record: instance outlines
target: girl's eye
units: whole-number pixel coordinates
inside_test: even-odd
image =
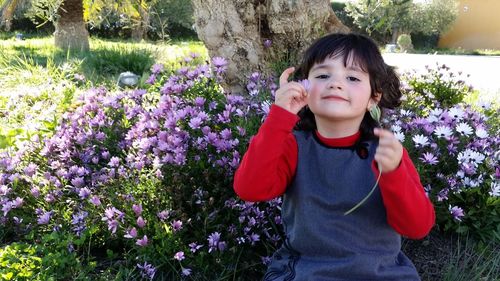
[[[352,82],[359,81],[361,80],[357,78],[352,76],[350,76],[346,78],[348,79],[348,80]]]
[[[316,78],[319,79],[328,79],[329,77],[329,76],[325,74],[320,74],[322,75],[317,75]]]

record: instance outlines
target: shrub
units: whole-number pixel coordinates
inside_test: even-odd
[[[371,35],[373,33],[392,34],[395,41],[395,36],[400,32],[404,32],[409,34],[438,35],[447,31],[455,20],[458,13],[457,2],[453,0],[443,0],[421,1],[414,3],[408,0],[378,0],[376,1],[366,0],[350,2],[346,5],[346,10],[349,16],[359,28]]]
[[[222,279],[253,280],[260,278],[270,257],[281,242],[280,198],[261,204],[246,203],[236,199],[232,189],[232,177],[251,136],[256,133],[269,108],[276,85],[258,73],[250,75],[245,96],[225,93],[220,86],[227,63],[221,57],[195,67],[189,63],[199,60],[194,55],[180,62],[181,68],[172,74],[162,65],[153,65],[145,89],[113,92],[100,88],[89,90],[63,115],[52,135],[31,137],[0,153],[0,217],[2,244],[15,242],[36,245],[43,279],[140,279],[177,280],[189,278],[197,280],[218,280]],[[443,95],[439,102],[417,90],[419,83],[435,85],[438,76],[417,79],[412,83],[416,89],[406,91],[407,100],[404,108],[391,115],[389,119],[399,137],[405,136],[405,144],[436,207],[439,228],[447,231],[469,232],[485,240],[497,237],[499,221],[498,160],[492,156],[498,149],[498,132],[490,130],[489,122],[498,122],[498,112],[493,108],[477,109],[455,102],[453,95]],[[458,82],[451,82],[442,86],[454,88]],[[432,93],[436,88],[430,87],[426,93]]]
[[[249,136],[255,133],[269,107],[270,92],[276,87],[257,73],[251,75],[248,89],[252,93],[248,98],[224,93],[217,82],[222,80],[226,62],[216,57],[211,68],[206,64],[195,67],[186,65],[169,77],[163,75],[161,64],[153,67],[148,89],[111,93],[103,88],[94,89],[81,96],[75,108],[64,115],[52,137],[19,142],[17,150],[0,155],[0,201],[3,213],[0,222],[5,229],[4,242],[19,240],[32,242],[55,236],[60,237],[47,244],[58,253],[62,242],[76,256],[67,260],[84,259],[82,264],[89,264],[94,258],[108,256],[119,267],[134,268],[130,275],[172,280],[179,279],[184,275],[191,275],[194,279],[212,280],[226,276],[239,276],[244,280],[254,280],[264,268],[264,264],[279,242],[279,199],[264,204],[247,204],[235,199],[232,189],[232,175],[247,144]],[[123,256],[124,261],[119,263],[115,260]],[[76,278],[65,274],[64,279]],[[263,87],[270,88],[264,95]]]
[[[451,72],[449,67],[445,65],[439,65],[437,63],[435,68],[426,65],[426,71],[422,74],[406,74],[405,79],[408,84],[406,103],[411,109],[417,109],[421,106],[425,106],[426,110],[436,107],[436,103],[443,107],[448,108],[460,103],[464,100],[464,98],[472,92],[472,87],[466,84],[463,79],[463,75],[460,71],[458,74]]]
[[[405,34],[400,34],[397,40],[397,44],[399,47],[401,51],[405,52],[413,50],[413,46],[412,43],[411,38],[409,35]]]
[[[403,142],[416,166],[425,189],[435,206],[437,225],[441,230],[457,232],[461,234],[468,233],[483,241],[496,240],[500,239],[500,197],[500,162],[498,151],[500,140],[498,129],[490,125],[499,122],[499,109],[487,104],[482,108],[461,103],[469,88],[462,81],[458,81],[445,65],[438,70],[432,70],[431,74],[409,79],[409,87],[405,91],[406,101],[401,109],[393,112],[388,119],[397,137]]]

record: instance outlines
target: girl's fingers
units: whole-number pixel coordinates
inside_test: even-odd
[[[294,72],[295,68],[296,67],[291,67],[284,70],[279,79],[279,81],[280,87],[281,87],[285,86],[288,82],[288,79],[290,75]]]
[[[289,96],[290,98],[297,97],[305,97],[307,94],[305,90],[299,83],[295,82],[290,82],[279,89],[276,96],[283,96],[281,97]]]

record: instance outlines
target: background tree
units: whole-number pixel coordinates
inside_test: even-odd
[[[2,4],[0,10],[1,10],[0,19],[0,28],[2,28],[6,31],[10,31],[12,23],[14,12],[19,2],[19,0],[4,0]]]
[[[57,10],[57,18],[55,22],[55,29],[54,37],[56,46],[65,49],[70,48],[78,50],[89,50],[89,34],[86,28],[83,18],[83,5],[81,0],[64,0],[59,6]]]
[[[361,0],[354,2],[348,2],[345,8],[346,12],[352,19],[354,24],[369,35],[382,35],[375,37],[390,38],[390,43],[396,43],[397,38],[400,33],[431,35],[443,34],[451,25],[455,20],[458,12],[456,0],[432,0],[421,2],[414,2],[410,0]]]
[[[331,8],[329,0],[259,0],[255,1],[237,0],[192,0],[194,10],[195,26],[198,36],[204,43],[208,50],[210,57],[220,56],[229,60],[226,83],[225,87],[234,92],[238,92],[250,73],[257,70],[269,74],[272,68],[271,62],[283,61],[287,64],[294,65],[301,52],[315,39],[324,34],[349,30],[338,19]]]
[[[361,0],[359,1],[347,3],[346,10],[357,26],[370,35],[375,32],[391,35],[391,42],[395,43],[401,30],[406,30],[410,23],[410,9],[412,6],[412,0]]]

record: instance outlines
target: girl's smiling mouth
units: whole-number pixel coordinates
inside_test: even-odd
[[[333,100],[344,101],[348,101],[347,99],[341,96],[337,95],[326,95],[328,96],[324,96],[320,99]]]

